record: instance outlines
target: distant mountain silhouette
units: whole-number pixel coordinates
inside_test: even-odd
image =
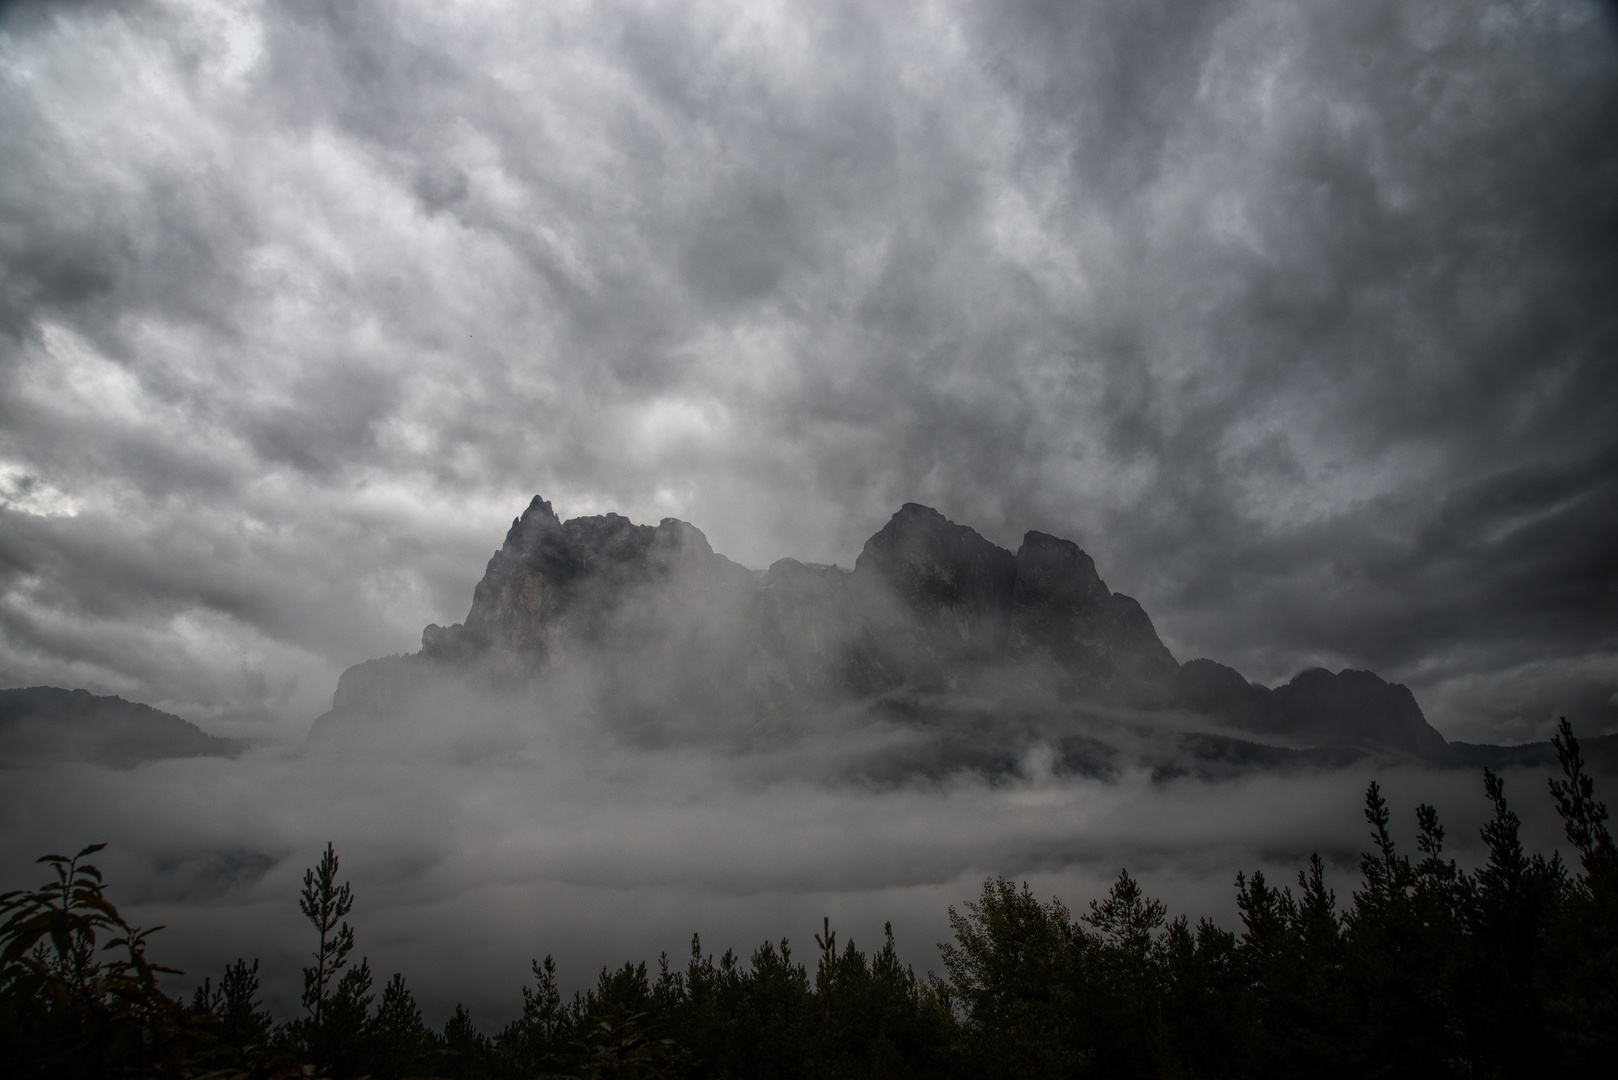
[[[675,518],[640,526],[617,514],[560,520],[546,501],[536,496],[490,561],[464,624],[426,627],[420,653],[362,663],[342,674],[331,711],[316,721],[317,736],[382,721],[447,682],[510,694],[584,671],[594,678],[590,707],[633,731],[677,737],[712,731],[788,732],[831,710],[862,710],[874,720],[928,731],[935,772],[953,767],[1004,768],[1034,739],[1056,746],[1060,768],[1105,774],[1141,731],[1157,732],[1145,754],[1173,771],[1339,763],[1370,755],[1472,764],[1516,748],[1451,749],[1426,719],[1410,691],[1366,671],[1309,669],[1275,689],[1250,682],[1233,669],[1206,659],[1177,663],[1136,600],[1108,590],[1090,557],[1071,541],[1031,531],[1014,554],[928,507],[908,502],[865,545],[852,570],[782,559],[761,573],[714,553],[701,531]]]
[[[38,759],[70,759],[91,761],[111,767],[129,767],[147,760],[204,756],[235,756],[247,745],[245,740],[214,737],[180,717],[114,696],[96,696],[85,690],[40,686],[0,690],[0,768],[13,768]]]

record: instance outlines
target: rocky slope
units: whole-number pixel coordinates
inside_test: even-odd
[[[1109,590],[1088,555],[1067,539],[1029,531],[1015,554],[920,504],[906,504],[865,545],[852,570],[783,559],[761,573],[715,554],[700,530],[673,518],[648,527],[614,514],[561,521],[548,503],[536,496],[490,561],[463,624],[425,629],[420,653],[364,663],[343,673],[331,710],[315,724],[320,736],[381,723],[450,685],[518,696],[548,685],[584,686],[578,701],[610,723],[667,739],[725,732],[790,734],[833,711],[928,730],[939,769],[1008,761],[1035,739],[1057,746],[1061,767],[1106,772],[1124,745],[1156,745],[1200,761],[1305,760],[1316,763],[1370,754],[1442,760],[1447,746],[1407,689],[1364,671],[1307,670],[1277,689],[1251,683],[1231,668],[1203,659],[1177,663],[1136,600]]]

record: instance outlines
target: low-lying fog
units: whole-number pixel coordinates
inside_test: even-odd
[[[1342,901],[1357,883],[1357,856],[1368,844],[1361,808],[1366,782],[1380,779],[1408,846],[1419,800],[1438,806],[1455,857],[1475,864],[1486,806],[1479,775],[1410,769],[1250,775],[1216,782],[1127,771],[1109,781],[1052,773],[1052,755],[1035,746],[1014,775],[992,780],[973,774],[882,784],[838,778],[853,743],[898,738],[897,733],[828,725],[823,734],[759,751],[631,747],[561,709],[532,718],[450,716],[351,739],[256,747],[239,758],[164,759],[124,770],[57,762],[9,772],[0,791],[0,886],[29,887],[44,879],[33,857],[108,840],[97,859],[123,912],[139,925],[167,924],[154,940],[153,956],[186,972],[170,985],[184,991],[237,956],[260,957],[268,1001],[279,1017],[293,1014],[312,932],[296,909],[301,876],[331,839],[358,897],[351,921],[379,982],[402,970],[432,1021],[463,1000],[486,1029],[514,1015],[531,958],[555,954],[566,989],[588,984],[602,965],[669,957],[682,966],[695,931],[707,952],[734,948],[744,959],[764,939],[790,938],[797,957],[810,961],[822,916],[865,949],[880,944],[883,921],[892,921],[899,950],[920,971],[940,969],[935,944],[948,937],[947,908],[975,898],[985,875],[1008,875],[1081,912],[1125,866],[1177,913],[1237,926],[1232,879],[1243,868],[1289,880],[1312,850],[1327,856]],[[1548,850],[1563,840],[1541,775],[1509,774],[1507,784],[1530,850]]]

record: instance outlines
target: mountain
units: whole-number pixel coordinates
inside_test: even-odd
[[[1367,671],[1310,669],[1272,690],[1211,659],[1175,660],[1136,600],[1108,589],[1091,558],[1070,540],[1031,530],[1014,554],[928,507],[908,502],[865,544],[852,570],[782,559],[760,573],[715,553],[700,530],[671,518],[649,527],[615,514],[561,520],[538,496],[513,524],[477,586],[464,623],[425,628],[419,653],[367,661],[342,674],[331,711],[315,722],[315,737],[379,730],[407,712],[467,710],[468,694],[494,694],[520,715],[527,695],[569,693],[571,703],[630,737],[659,742],[716,738],[750,746],[824,729],[830,718],[911,734],[899,761],[865,763],[880,770],[1009,769],[1035,743],[1055,748],[1057,769],[1106,773],[1138,760],[1172,773],[1290,763],[1320,765],[1371,756],[1444,762],[1453,756],[1408,689]]]
[[[0,768],[15,768],[39,759],[68,759],[92,761],[109,767],[126,768],[146,760],[206,756],[233,757],[246,747],[246,741],[212,736],[180,717],[114,696],[97,696],[85,691],[40,686],[0,690]]]

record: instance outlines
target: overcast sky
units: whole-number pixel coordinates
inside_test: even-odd
[[[785,555],[846,565],[902,501],[923,501],[1012,549],[1030,527],[1077,539],[1112,588],[1139,597],[1177,658],[1212,657],[1272,684],[1308,665],[1367,667],[1407,684],[1449,738],[1541,739],[1559,710],[1593,733],[1618,727],[1618,40],[1610,7],[1568,2],[929,4],[176,3],[8,5],[0,19],[0,684],[81,686],[158,705],[226,734],[301,735],[350,663],[416,647],[424,623],[458,621],[507,525],[537,492],[566,516],[605,512],[693,521],[718,550],[755,567]]]

